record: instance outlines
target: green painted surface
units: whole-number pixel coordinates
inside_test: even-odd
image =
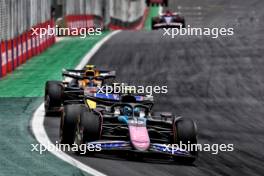
[[[43,102],[44,85],[47,80],[61,80],[61,70],[64,68],[74,68],[80,61],[85,54],[101,39],[109,33],[105,32],[102,36],[98,36],[81,39],[77,37],[73,38],[67,38],[64,40],[57,43],[42,54],[33,58],[13,72],[0,80],[0,126],[0,139],[1,143],[0,148],[0,176],[18,176],[16,175],[27,176],[35,175],[42,176],[50,175],[55,176],[78,176],[80,175],[85,176],[87,174],[59,159],[47,152],[41,155],[37,152],[32,152],[31,144],[37,144],[36,140],[30,134],[30,120],[35,110]],[[151,18],[157,15],[159,8],[157,7],[151,7],[145,25],[145,29],[151,30]]]
[[[158,16],[159,10],[160,7],[158,6],[151,6],[153,7],[149,7],[148,17],[147,18],[145,22],[145,29],[150,30],[151,30],[151,21],[152,17]]]
[[[84,176],[89,175],[74,167],[59,159],[55,156],[45,151],[42,155],[35,151],[31,151],[32,147],[31,144],[37,144],[36,140],[32,137],[29,125],[29,121],[32,115],[35,110],[41,103],[44,100],[40,97],[36,98],[22,98],[0,98],[0,111],[1,113],[0,117],[1,123],[0,134],[0,176]]]
[[[32,152],[31,144],[37,144],[36,140],[30,134],[30,120],[35,110],[43,101],[43,93],[44,85],[47,80],[61,80],[61,70],[64,68],[74,68],[80,61],[83,56],[101,39],[109,33],[107,32],[101,36],[91,37],[85,39],[75,38],[67,38],[64,40],[57,43],[42,54],[33,58],[13,72],[0,80],[0,126],[0,139],[1,143],[0,148],[0,176],[15,176],[19,175],[24,176],[34,176],[32,175],[45,176],[49,175],[52,176],[85,176],[87,174],[59,159],[47,152],[41,155],[37,152]],[[158,15],[158,7],[151,7],[145,25],[145,29],[151,29],[151,17]]]
[[[59,159],[48,152],[46,152],[42,155],[32,150],[31,144],[37,144],[37,142],[30,133],[30,120],[35,110],[43,101],[43,91],[46,80],[61,80],[61,68],[74,68],[80,61],[85,54],[101,39],[109,33],[105,32],[103,35],[84,39],[78,37],[66,39],[57,43],[42,54],[33,58],[13,72],[0,80],[0,142],[0,176],[63,176],[86,176],[87,174]]]
[[[48,80],[61,80],[61,70],[64,68],[73,68],[79,63],[81,59],[94,45],[109,32],[106,32],[102,34],[104,35],[89,37],[82,39],[78,37],[72,38],[67,38],[64,40],[57,43],[50,48],[42,54],[33,58],[13,72],[0,80],[0,97],[34,97],[43,96],[44,92],[43,93],[45,82]]]

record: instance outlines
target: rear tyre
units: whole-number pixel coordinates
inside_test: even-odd
[[[66,105],[64,108],[64,112],[61,118],[60,129],[60,142],[63,144],[68,144],[72,145],[74,143],[74,139],[76,131],[76,125],[79,117],[80,111],[80,105],[76,104],[71,104],[73,105]]]
[[[60,81],[47,81],[45,87],[45,94],[44,98],[45,106],[45,114],[48,115],[52,115],[58,113],[62,103],[63,95],[63,89],[62,82]]]
[[[168,4],[168,0],[164,0],[164,4],[167,8]]]
[[[147,6],[150,6],[150,0],[146,0],[145,3],[146,1]]]

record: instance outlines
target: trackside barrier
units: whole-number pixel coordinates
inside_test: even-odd
[[[7,44],[6,49],[7,47],[7,71],[8,73],[12,71],[12,60],[13,62],[12,54],[13,52],[12,43],[10,39],[6,44]]]
[[[70,31],[70,35],[77,35],[72,32],[76,32],[76,28],[79,35],[82,28],[87,28],[85,29],[91,28],[98,27],[102,28],[103,26],[103,22],[102,17],[97,16],[93,15],[67,15],[65,18],[66,26]]]
[[[118,29],[125,30],[138,30],[142,28],[143,28],[144,24],[148,11],[147,6],[146,8],[145,0],[110,0],[109,3],[109,11],[110,21],[107,27],[111,30],[120,30]]]
[[[109,29],[112,30],[139,30],[143,28],[144,26],[144,24],[148,14],[148,9],[146,8],[143,16],[133,22],[123,22],[115,19],[111,19],[111,21],[109,25],[108,26]]]
[[[4,76],[6,73],[7,72],[6,67],[6,62],[7,64],[6,57],[6,41],[1,41],[1,76]]]
[[[64,10],[64,14],[66,26],[68,29],[69,27],[71,31],[77,32],[76,31],[80,32],[79,29],[82,28],[102,27],[103,17],[104,13],[102,12],[104,11],[106,2],[111,1],[109,0],[63,0],[64,1],[63,3],[65,6]],[[74,29],[74,30],[71,29],[75,28]]]
[[[45,35],[41,39],[39,35],[33,35],[33,31],[31,29],[11,39],[3,41],[0,42],[0,77],[2,77],[9,73],[13,71],[20,65],[24,63],[28,60],[44,51],[53,44],[55,43],[55,35]],[[54,28],[55,25],[54,20],[49,20],[42,23],[36,25],[32,28],[43,28],[47,29],[50,28]]]
[[[13,64],[12,62],[13,71],[17,66],[17,38],[14,38],[12,41],[13,52],[12,55],[13,53],[12,59],[13,57]]]
[[[22,59],[23,61],[21,62],[25,63],[27,59],[26,51],[27,53],[26,48],[26,38],[24,32],[22,35]]]
[[[76,35],[80,34],[80,28],[85,28],[98,27],[103,28],[104,26],[112,30],[121,29],[141,29],[143,26],[147,11],[146,4],[146,0],[64,0],[65,8],[65,22],[66,26],[69,30],[70,35]]]
[[[0,65],[1,63],[0,68],[0,77],[2,77],[2,42],[0,40]]]

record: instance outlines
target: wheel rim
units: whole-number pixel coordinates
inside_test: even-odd
[[[61,119],[60,128],[60,143],[62,143],[63,139],[63,129],[64,121],[64,117],[63,116],[65,115],[62,115]]]
[[[47,94],[45,97],[45,109],[48,109],[49,107],[50,102],[50,98]]]
[[[74,143],[78,145],[81,145],[83,142],[83,133],[80,129],[79,125],[77,125],[76,131],[74,139]]]

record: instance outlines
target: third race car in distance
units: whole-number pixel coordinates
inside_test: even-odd
[[[146,0],[147,7],[148,6],[153,5],[157,5],[168,6],[168,0]]]
[[[164,28],[181,28],[179,27],[185,28],[185,21],[184,17],[181,16],[177,13],[172,12],[168,10],[164,13],[163,13],[156,17],[153,17],[151,23],[152,21],[151,25],[153,30]]]

